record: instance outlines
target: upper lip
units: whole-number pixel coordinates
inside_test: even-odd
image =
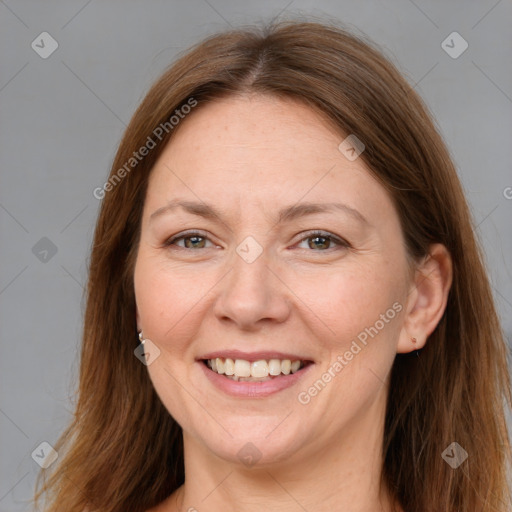
[[[224,358],[222,359],[230,358],[234,360],[239,359],[246,360],[250,362],[261,360],[279,359],[284,360],[288,359],[292,361],[298,360],[314,362],[311,358],[301,356],[296,354],[273,351],[266,351],[246,352],[238,350],[221,350],[208,353],[199,357],[198,360],[205,360],[219,358]]]

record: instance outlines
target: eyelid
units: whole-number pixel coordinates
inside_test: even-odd
[[[210,234],[205,231],[198,229],[193,229],[178,233],[166,239],[162,246],[166,247],[173,244],[177,241],[183,238],[190,237],[196,235],[206,239],[212,243],[214,243],[210,238]],[[178,248],[185,249],[180,247]]]
[[[301,239],[297,241],[295,245],[315,236],[324,237],[329,239],[340,247],[348,248],[352,247],[350,243],[344,239],[333,234],[327,231],[316,229],[314,229],[301,233],[302,237]],[[164,247],[168,247],[172,245],[177,241],[187,237],[191,237],[195,235],[204,238],[212,243],[214,243],[207,232],[199,229],[191,229],[172,236],[165,241],[163,245]],[[332,248],[327,250],[315,251],[307,251],[310,252],[331,252]],[[187,248],[176,246],[179,249],[187,250]]]
[[[327,231],[316,229],[314,229],[301,233],[302,238],[297,242],[299,243],[304,241],[315,236],[324,237],[329,239],[335,243],[339,246],[348,248],[352,245],[346,240]],[[330,252],[330,249],[323,251],[309,251],[312,252]]]

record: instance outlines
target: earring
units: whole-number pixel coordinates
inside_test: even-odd
[[[143,338],[143,334],[141,330],[138,334],[139,339],[141,344],[144,344],[146,340]]]

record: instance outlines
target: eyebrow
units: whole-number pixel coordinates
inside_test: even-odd
[[[371,225],[366,218],[357,210],[343,203],[305,203],[303,202],[298,204],[283,208],[278,213],[278,218],[277,223],[283,223],[291,221],[304,216],[320,213],[328,213],[340,211],[351,216],[360,222],[369,226]],[[223,213],[213,206],[203,202],[199,202],[175,199],[169,202],[164,206],[154,211],[150,217],[150,221],[157,217],[180,208],[191,214],[202,217],[207,219],[216,220],[223,222]]]

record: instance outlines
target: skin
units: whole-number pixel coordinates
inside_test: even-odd
[[[351,162],[337,149],[344,136],[311,108],[294,101],[259,95],[247,95],[218,100],[192,112],[184,121],[152,170],[143,213],[141,239],[134,274],[138,327],[162,352],[146,369],[164,405],[184,430],[186,483],[151,512],[187,511],[264,510],[294,511],[343,510],[354,512],[393,511],[389,492],[379,485],[382,468],[381,448],[389,374],[396,354],[421,349],[443,314],[452,277],[451,259],[443,245],[432,245],[429,256],[410,269],[398,216],[385,189],[373,178],[360,157]],[[225,349],[264,350],[298,353],[315,362],[298,384],[265,398],[233,398],[210,384],[196,359],[210,351]],[[395,302],[403,307],[332,380],[305,405],[297,397],[330,369],[338,356],[346,353],[359,334],[378,320]],[[342,211],[314,214],[277,224],[278,209],[304,202],[342,202],[366,217],[367,224]],[[177,198],[211,204],[224,213],[221,221],[203,218],[177,208],[151,218],[151,214]],[[247,236],[253,236],[264,252],[250,264],[235,251]],[[248,442],[256,446],[262,458],[252,467],[245,466],[236,454]],[[164,245],[172,237],[192,228],[203,231],[206,238],[176,240],[173,245]],[[315,228],[335,237],[331,242],[307,234]],[[336,238],[348,241],[349,248],[336,244]]]

